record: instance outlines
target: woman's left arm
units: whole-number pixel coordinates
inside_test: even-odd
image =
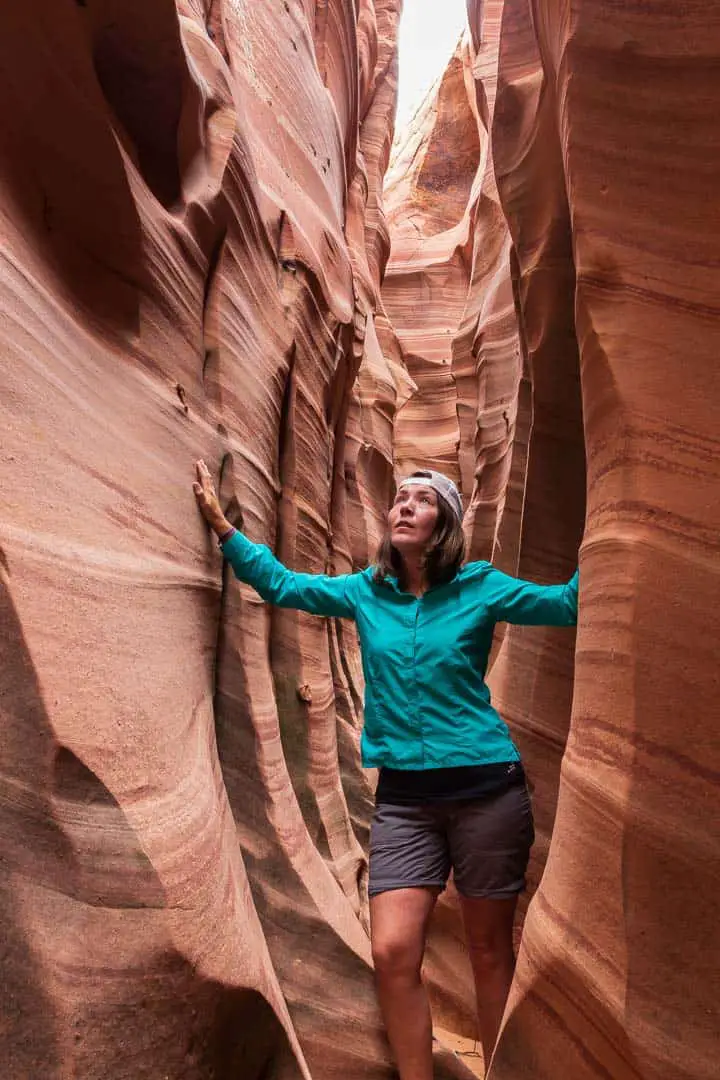
[[[573,626],[577,623],[579,571],[575,573],[567,584],[545,586],[512,577],[490,566],[485,580],[486,600],[497,621],[504,621],[515,624],[530,625]]]

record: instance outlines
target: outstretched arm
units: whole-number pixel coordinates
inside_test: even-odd
[[[198,480],[192,485],[200,509],[207,522],[220,539],[223,553],[240,580],[251,585],[265,601],[278,606],[303,610],[312,614],[350,618],[355,617],[354,587],[355,575],[328,576],[292,572],[280,563],[267,546],[253,543],[228,522],[221,509],[209,471],[203,461],[196,462]]]
[[[568,583],[563,585],[544,586],[509,576],[491,566],[486,577],[487,601],[497,621],[529,625],[573,626],[577,621],[579,570],[575,573]]]
[[[273,554],[267,546],[253,543],[241,533],[234,531],[230,537],[222,543],[223,553],[232,566],[237,577],[252,586],[264,600],[277,606],[299,609],[317,615],[355,618],[354,591],[352,587],[355,575],[348,574],[335,576],[293,572],[286,568]]]

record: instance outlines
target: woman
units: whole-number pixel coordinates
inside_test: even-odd
[[[432,1037],[430,1008],[420,975],[428,922],[452,868],[461,903],[476,990],[479,1031],[486,1062],[490,1061],[514,969],[512,934],[514,914],[534,837],[532,813],[520,757],[507,728],[491,704],[484,677],[496,622],[568,626],[576,623],[578,574],[567,585],[545,587],[509,577],[485,562],[463,564],[462,501],[454,482],[436,471],[417,471],[400,483],[375,565],[362,572],[334,577],[290,572],[265,547],[252,543],[225,520],[205,463],[198,462],[194,492],[204,517],[220,539],[222,550],[239,579],[252,585],[267,602],[320,615],[353,618],[358,626],[366,688],[362,742],[363,766],[380,768],[371,833],[369,883],[372,948],[380,1006],[402,1080],[432,1080]]]

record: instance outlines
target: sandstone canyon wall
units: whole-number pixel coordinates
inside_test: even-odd
[[[381,195],[392,135],[399,0],[40,0],[6,6],[2,32],[0,329],[1,607],[0,901],[3,926],[0,1067],[7,1078],[286,1080],[392,1076],[374,999],[367,932],[366,847],[373,781],[359,769],[361,678],[353,627],[267,608],[230,576],[197,517],[189,487],[193,460],[203,455],[218,479],[227,514],[297,569],[343,571],[371,558],[396,471],[429,461],[458,478],[469,505],[466,523],[472,554],[527,577],[561,581],[573,570],[581,537],[581,615],[575,656],[569,632],[511,629],[499,636],[491,674],[494,697],[513,726],[533,779],[539,835],[518,972],[491,1076],[506,1080],[711,1080],[717,1067],[718,717],[718,241],[717,14],[708,2],[468,0],[469,32],[397,154],[386,186],[392,257]],[[470,1035],[471,992],[451,895],[437,916],[428,965],[438,1019]],[[464,1075],[461,1065],[438,1053],[438,1078]]]
[[[340,571],[365,560],[374,546],[392,480],[392,417],[411,385],[403,368],[380,350],[373,317],[389,245],[380,198],[393,127],[399,0],[281,0],[271,4],[225,0],[66,0],[7,6],[2,19],[2,220],[1,299],[2,635],[0,825],[3,944],[1,1070],[3,1077],[202,1080],[390,1075],[373,992],[366,918],[366,842],[372,787],[359,768],[360,674],[353,628],[267,608],[228,574],[192,503],[192,463],[202,455],[218,479],[227,514],[297,568]]]
[[[573,709],[552,846],[543,882],[527,922],[515,990],[493,1072],[497,1078],[555,1076],[558,1058],[572,1077],[707,1080],[716,1073],[719,1044],[716,904],[719,879],[717,693],[720,503],[719,379],[720,307],[718,184],[720,169],[717,117],[720,28],[717,5],[562,3],[539,6],[508,0],[502,14],[499,93],[493,132],[498,183],[517,251],[526,336],[543,348],[554,334],[558,361],[573,331],[579,352],[588,472],[586,528],[581,559],[581,603]],[[538,283],[537,261],[545,256],[553,271]]]
[[[572,644],[563,633],[509,628],[496,651],[490,676],[494,697],[513,727],[533,780],[539,836],[531,878],[536,894],[528,912],[515,982],[490,1077],[501,1079],[709,1080],[716,1075],[719,1040],[716,906],[720,879],[718,706],[720,474],[718,347],[720,336],[718,83],[720,32],[716,5],[468,0],[469,34],[395,153],[385,190],[392,251],[382,295],[400,356],[416,384],[397,414],[398,467],[429,461],[457,476],[469,503],[467,531],[473,553],[536,580],[561,580],[571,569],[581,536],[581,609],[573,678]],[[464,149],[451,176],[451,146]]]

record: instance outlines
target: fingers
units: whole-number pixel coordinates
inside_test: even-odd
[[[192,484],[193,492],[202,515],[210,525],[214,527],[213,522],[222,518],[222,512],[211,475],[204,461],[200,458],[195,464],[197,478]]]
[[[216,497],[214,483],[209,470],[203,460],[199,459],[195,464],[198,481],[193,484],[193,489],[197,495],[203,494],[207,497]]]
[[[199,459],[195,463],[195,467],[197,479],[193,481],[192,486],[199,510],[206,521],[218,535],[229,527],[226,519],[223,514],[210,472],[203,460]]]

